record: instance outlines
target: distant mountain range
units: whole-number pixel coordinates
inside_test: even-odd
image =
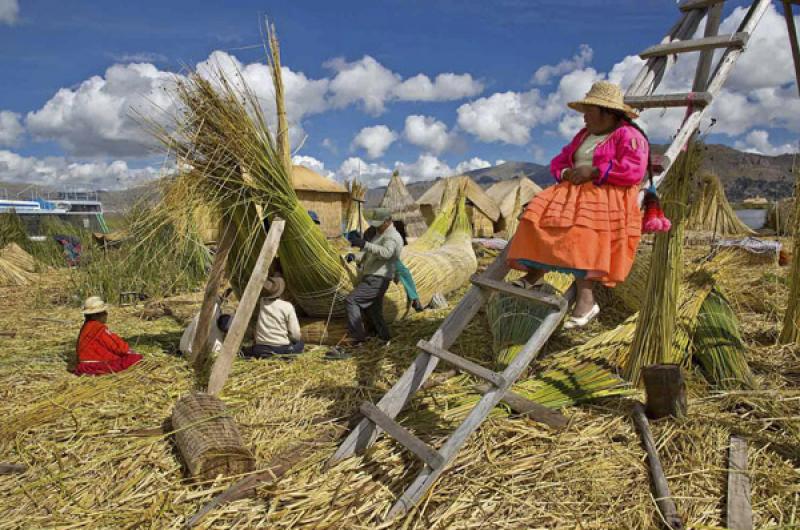
[[[750,197],[760,196],[772,200],[793,196],[794,180],[791,172],[794,155],[767,156],[742,152],[724,145],[708,144],[705,149],[702,170],[716,173],[724,184],[729,201],[738,202]],[[486,189],[495,182],[525,175],[543,188],[554,183],[547,166],[529,162],[511,161],[496,166],[474,170],[465,173]],[[152,182],[137,187],[119,191],[100,191],[100,199],[108,212],[123,212],[141,198],[152,197],[158,193],[156,184]],[[0,183],[0,190],[5,190],[9,198],[31,198],[32,186],[22,183]],[[411,182],[407,187],[414,198],[419,198],[436,180]],[[385,186],[368,190],[366,206],[371,207],[379,203],[385,192]],[[39,196],[53,189],[46,187],[35,187]],[[653,152],[663,152],[667,146],[654,145]]]

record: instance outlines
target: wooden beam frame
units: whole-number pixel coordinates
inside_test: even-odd
[[[793,16],[792,4],[800,4],[800,0],[784,0],[783,3],[784,11],[792,52],[793,59],[795,70],[798,92],[800,95],[800,47],[798,44],[798,40],[796,27]]]

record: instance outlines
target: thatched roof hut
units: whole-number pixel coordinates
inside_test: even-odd
[[[321,229],[327,237],[335,237],[341,235],[343,218],[349,198],[349,192],[342,184],[321,175],[304,166],[293,165],[292,182],[294,188],[300,202],[307,210],[313,210],[319,216]]]
[[[398,171],[395,171],[392,176],[379,207],[390,209],[393,219],[404,222],[407,235],[414,238],[421,236],[428,227],[418,205],[408,191],[400,176]]]
[[[543,190],[536,183],[526,177],[523,176],[497,182],[490,187],[485,192],[498,204],[501,213],[501,217],[496,227],[498,232],[506,230],[511,219],[515,219],[520,213],[519,209],[526,204],[537,194]],[[517,196],[519,196],[519,204],[517,204]]]
[[[497,203],[476,183],[467,175],[438,179],[417,201],[425,221],[430,224],[439,209],[446,185],[448,181],[453,182],[457,185],[465,187],[465,192],[468,203],[468,213],[473,229],[473,235],[477,237],[491,237],[494,233],[494,224],[500,219],[501,213]]]

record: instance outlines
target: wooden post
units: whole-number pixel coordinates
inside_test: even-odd
[[[228,256],[236,237],[236,230],[232,222],[228,222],[224,225],[206,286],[203,301],[191,346],[189,361],[198,369],[205,365],[208,352],[208,339],[213,321],[214,306],[217,302],[218,293],[223,276]]]
[[[708,84],[710,69],[714,54],[714,49],[702,50],[699,57],[692,89],[692,92],[701,92],[705,90]],[[722,2],[709,7],[704,35],[706,37],[712,37],[717,35],[720,26],[723,4]]]
[[[642,369],[642,375],[647,397],[647,416],[653,419],[658,419],[669,416],[680,418],[686,414],[687,406],[686,385],[679,365],[660,364],[647,366]]]
[[[798,92],[800,93],[800,47],[798,43],[797,31],[794,23],[792,6],[789,0],[783,0],[784,14],[786,20],[792,52],[794,65],[795,69]]]
[[[683,523],[670,492],[669,488],[658,454],[656,444],[649,426],[642,404],[637,401],[633,407],[632,416],[647,454],[652,482],[656,497],[656,502],[665,524],[672,530],[678,530],[683,528]]]
[[[730,439],[728,474],[727,505],[726,521],[727,527],[731,530],[752,530],[753,526],[750,487],[750,482],[747,472],[747,445],[744,440],[732,435]]]
[[[227,379],[234,359],[240,347],[249,322],[254,310],[262,288],[268,275],[270,266],[277,252],[281,236],[286,222],[279,218],[275,218],[265,240],[256,263],[232,321],[229,331],[223,343],[222,349],[212,368],[207,391],[212,395],[218,395]]]

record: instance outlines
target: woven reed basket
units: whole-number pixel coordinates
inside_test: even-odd
[[[175,405],[172,415],[172,426],[176,432],[175,437],[177,446],[186,464],[190,477],[197,481],[211,481],[219,475],[227,476],[251,472],[254,468],[254,457],[244,445],[238,427],[221,400],[205,393],[197,392],[183,397]]]

